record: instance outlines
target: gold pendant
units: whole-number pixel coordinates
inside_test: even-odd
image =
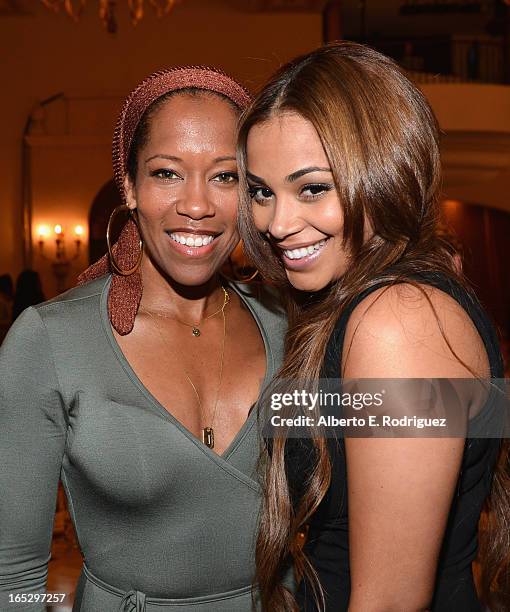
[[[193,327],[192,330],[192,335],[195,337],[197,337],[201,335],[199,328],[195,327]]]
[[[203,430],[203,443],[210,448],[214,448],[214,431],[212,427],[205,427]]]

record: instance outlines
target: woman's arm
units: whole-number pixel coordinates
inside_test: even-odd
[[[43,322],[36,309],[30,307],[18,318],[0,348],[0,610],[4,611],[20,609],[41,612],[47,609],[44,603],[10,603],[10,594],[32,594],[45,592],[57,491],[66,433],[64,410],[48,336]]]
[[[347,465],[351,582],[350,612],[415,612],[429,609],[433,595],[437,563],[449,511],[460,468],[465,442],[463,438],[349,438],[345,440]],[[453,356],[441,333],[438,321],[429,302],[417,288],[402,285],[377,291],[359,305],[350,319],[345,338],[343,373],[346,378],[469,378],[473,375]],[[450,343],[460,358],[480,376],[488,376],[487,357],[480,337],[465,311],[451,298],[439,290],[424,287]]]

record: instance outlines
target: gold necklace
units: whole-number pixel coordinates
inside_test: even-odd
[[[228,297],[221,309],[214,313],[222,312],[223,322],[223,331],[220,366],[220,374],[219,379],[210,426],[202,428],[202,442],[211,449],[214,448],[214,424],[223,376],[226,333],[226,321],[225,306],[229,299],[228,292],[222,287]],[[203,409],[201,400],[197,389],[186,370],[183,368],[184,373],[194,392],[198,403],[201,417],[203,414]],[[147,310],[142,310],[153,320],[161,340],[166,348],[167,344],[154,314]]]
[[[224,300],[222,306],[217,310],[203,319],[200,323],[189,323],[176,318],[143,309],[140,311],[146,313],[150,315],[154,315],[160,317],[177,321],[177,322],[192,328],[192,333],[193,337],[199,337],[201,334],[200,326],[202,326],[205,321],[213,317],[219,313],[224,311],[230,300],[230,296],[228,291],[222,284],[221,288],[224,293]]]

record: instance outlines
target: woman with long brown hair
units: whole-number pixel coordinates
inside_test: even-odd
[[[364,46],[342,41],[323,47],[284,66],[265,86],[241,120],[238,149],[241,177],[241,229],[248,253],[263,275],[286,292],[290,325],[286,343],[286,356],[276,382],[298,380],[313,383],[322,378],[365,379],[467,379],[475,382],[504,376],[497,338],[487,317],[459,273],[454,250],[438,231],[441,173],[437,122],[427,101],[391,60]],[[482,506],[492,486],[490,521],[493,527],[485,535],[483,568],[485,593],[499,588],[499,609],[509,609],[507,574],[509,526],[508,456],[498,437],[469,439],[461,435],[383,438],[351,436],[332,444],[316,432],[308,441],[297,442],[284,433],[274,435],[261,462],[265,475],[265,498],[257,547],[258,579],[265,609],[275,612],[301,609],[358,612],[407,611],[464,612],[481,610],[470,567],[477,553],[477,527]],[[475,409],[462,417],[479,424],[494,416],[493,393],[476,395],[476,385],[467,386],[461,405]],[[304,576],[296,599],[279,579],[291,560]],[[297,533],[308,525],[308,540],[303,550],[295,544]]]

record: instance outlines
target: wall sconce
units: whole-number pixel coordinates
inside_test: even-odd
[[[63,226],[60,224],[56,224],[53,229],[53,233],[48,225],[41,225],[37,228],[39,251],[40,255],[46,260],[51,262],[53,272],[56,279],[57,289],[59,293],[67,289],[66,281],[69,274],[72,262],[79,257],[84,233],[84,229],[82,225],[76,225],[73,230],[74,234],[75,249],[73,255],[68,257],[66,253],[66,241]],[[49,256],[45,253],[46,245],[52,242],[55,246],[54,258]]]

